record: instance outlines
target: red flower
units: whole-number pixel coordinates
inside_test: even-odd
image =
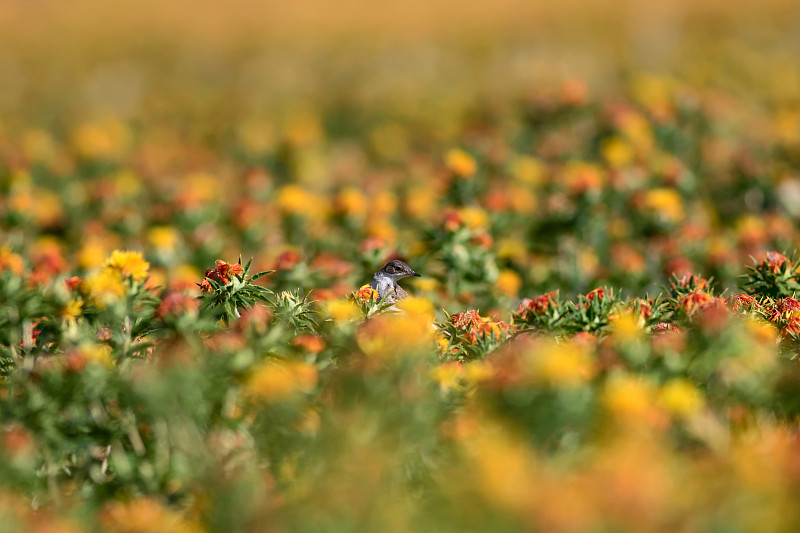
[[[292,345],[301,348],[310,353],[317,353],[323,350],[326,346],[324,340],[319,335],[313,334],[306,334],[294,338],[291,342]]]
[[[792,297],[787,297],[776,301],[767,309],[766,313],[769,320],[773,322],[778,322],[787,320],[797,314],[800,309],[800,302]]]
[[[221,260],[216,260],[215,266],[205,270],[205,277],[223,285],[227,285],[230,283],[233,276],[241,276],[243,273],[243,269],[242,265],[237,263],[231,264]],[[203,292],[207,292],[204,288],[201,283],[201,289]]]
[[[685,311],[687,315],[692,315],[697,311],[704,308],[709,305],[714,303],[715,299],[712,295],[698,290],[695,290],[687,294],[683,295],[678,298],[678,306]]]
[[[747,310],[754,306],[756,307],[760,306],[753,296],[746,294],[742,293],[734,296],[733,298],[732,307],[734,311]]]
[[[493,245],[493,240],[491,236],[486,233],[480,233],[472,238],[472,242],[481,247],[488,250]]]
[[[780,270],[783,264],[788,263],[790,267],[793,264],[786,257],[779,253],[775,251],[768,251],[766,257],[766,259],[763,264],[768,267],[771,272],[777,274]]]
[[[288,250],[279,255],[273,268],[275,270],[281,271],[282,270],[292,270],[299,261],[300,263],[300,257],[299,253],[293,250]]]
[[[455,211],[448,211],[444,217],[444,228],[445,230],[453,232],[457,230],[463,225],[463,221],[459,213]]]
[[[639,299],[640,309],[640,313],[643,319],[647,320],[651,317],[652,313],[652,301],[646,301]]]
[[[597,298],[599,302],[605,299],[606,293],[605,289],[601,287],[602,288],[597,288],[593,290],[586,294],[586,298],[588,301],[584,304],[584,308],[588,309],[593,301]]]
[[[544,315],[548,310],[551,304],[555,302],[555,296],[558,291],[554,291],[538,296],[532,299],[524,299],[521,303],[516,313],[517,316],[523,320],[529,318],[531,314],[538,315]]]

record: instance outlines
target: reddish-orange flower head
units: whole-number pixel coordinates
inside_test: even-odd
[[[226,285],[230,283],[233,276],[241,277],[243,273],[243,269],[242,265],[237,263],[231,264],[221,260],[217,260],[214,267],[207,268],[205,272],[205,277],[223,285]],[[204,288],[203,284],[201,284],[201,289],[203,292],[207,292]]]
[[[687,315],[692,315],[697,311],[709,305],[713,304],[715,300],[713,296],[707,293],[696,290],[678,298],[678,306],[685,311]]]
[[[555,303],[556,290],[539,296],[532,299],[527,298],[522,301],[516,313],[518,317],[525,319],[531,316],[531,314],[538,315],[542,315],[546,313],[550,307],[551,303]]]
[[[505,322],[499,321],[493,321],[488,317],[482,317],[477,310],[469,310],[455,314],[450,317],[450,322],[465,335],[471,344],[475,344],[479,336],[484,336],[493,335],[498,338],[506,336],[513,331],[513,327]]]
[[[767,268],[773,273],[777,274],[782,266],[787,263],[791,266],[791,261],[780,253],[776,251],[768,251],[764,263]]]

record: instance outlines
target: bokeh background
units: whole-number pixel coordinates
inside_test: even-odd
[[[421,288],[432,290],[448,282],[449,263],[430,251],[430,234],[449,210],[466,208],[468,221],[488,236],[489,266],[475,275],[487,283],[506,282],[500,291],[511,295],[557,289],[582,292],[609,281],[637,293],[656,288],[669,273],[695,269],[730,289],[744,261],[771,248],[792,250],[800,207],[800,182],[797,175],[800,96],[800,20],[795,2],[565,2],[533,4],[523,2],[297,3],[231,1],[223,7],[210,2],[5,2],[0,13],[0,155],[3,161],[3,236],[14,245],[48,247],[88,271],[116,247],[145,249],[159,281],[201,270],[217,257],[253,257],[260,268],[300,262],[321,275],[292,281],[309,289],[357,287],[390,255],[410,258],[427,277]],[[452,191],[453,149],[476,162],[476,179],[462,191]],[[476,296],[485,308],[497,302]]]
[[[374,1],[0,0],[0,532],[146,532],[323,531],[792,532],[800,525],[800,419],[798,218],[800,214],[800,2],[787,0],[481,2],[438,0]],[[364,284],[388,258],[401,257],[423,276],[403,282],[414,297],[389,314]]]

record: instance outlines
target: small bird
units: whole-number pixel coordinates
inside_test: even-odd
[[[370,283],[370,287],[377,291],[380,298],[386,297],[386,301],[390,303],[394,303],[409,296],[408,292],[398,285],[397,281],[410,276],[419,277],[422,276],[410,268],[407,264],[402,261],[396,259],[390,261],[381,269],[374,274],[374,280]]]

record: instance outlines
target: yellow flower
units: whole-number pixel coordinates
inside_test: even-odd
[[[171,251],[178,245],[180,238],[178,231],[174,228],[169,226],[157,226],[150,229],[147,235],[148,241],[152,247],[162,250]]]
[[[112,269],[117,271],[123,276],[129,276],[135,281],[141,281],[147,277],[150,264],[144,260],[140,252],[134,252],[114,250],[103,265],[104,269]]]
[[[344,189],[338,194],[336,202],[340,209],[346,216],[351,217],[360,218],[365,216],[368,208],[368,200],[366,196],[360,189],[353,187],[349,187]]]
[[[109,268],[104,268],[90,277],[85,282],[85,290],[90,301],[99,308],[103,309],[123,298],[126,293],[126,289],[123,283],[120,271]]]
[[[610,323],[613,338],[623,343],[628,343],[636,341],[643,337],[643,325],[638,317],[631,313],[624,313],[614,318]]]
[[[413,297],[402,299],[397,305],[398,308],[406,312],[410,315],[423,321],[429,324],[433,323],[434,317],[433,305],[430,301],[423,298]]]
[[[324,306],[324,310],[328,316],[334,320],[338,324],[349,322],[362,318],[361,312],[353,301],[336,299],[325,302]]]
[[[281,401],[292,397],[299,393],[309,391],[316,386],[318,379],[316,367],[307,363],[293,362],[278,363],[271,361],[267,361],[254,369],[246,383],[244,391],[246,396],[269,403]]]
[[[673,95],[675,91],[676,85],[673,79],[647,74],[639,74],[632,81],[632,91],[634,98],[647,108],[654,112],[664,112],[669,111],[672,107]]]
[[[466,226],[471,229],[483,229],[488,228],[489,222],[489,217],[485,210],[479,207],[465,207],[458,210],[458,213],[461,219]]]
[[[80,347],[80,352],[86,359],[90,363],[96,363],[110,368],[115,365],[111,355],[112,350],[110,346],[106,344],[85,344]]]
[[[377,315],[361,325],[356,338],[359,348],[368,356],[377,360],[391,360],[399,356],[418,354],[433,346],[435,330],[433,326],[434,318],[433,307],[430,302],[421,298],[407,298],[398,303],[396,307],[405,312]]]
[[[574,343],[559,344],[551,339],[543,343],[535,352],[530,355],[529,370],[534,381],[541,381],[556,386],[573,386],[583,384],[594,375],[594,364],[586,349]]]
[[[61,311],[61,318],[68,322],[74,322],[80,315],[82,311],[83,306],[83,302],[79,300],[73,299],[68,302]]]
[[[500,272],[494,285],[496,290],[503,294],[512,297],[516,297],[518,294],[522,284],[522,281],[520,277],[515,271],[509,269],[505,269]]]
[[[395,195],[388,191],[382,191],[372,197],[369,204],[370,210],[370,214],[372,218],[385,218],[395,213],[397,209],[397,199]]]
[[[73,145],[80,156],[89,159],[105,159],[114,158],[122,154],[130,142],[130,134],[125,124],[117,119],[104,120],[106,121],[88,122],[80,125],[73,131],[72,138]]]
[[[508,259],[521,262],[524,261],[527,255],[527,248],[525,242],[516,238],[511,237],[500,239],[497,244],[497,256],[501,259]]]
[[[463,150],[459,149],[451,149],[446,155],[446,165],[449,171],[458,177],[467,179],[472,177],[475,173],[477,169],[477,165],[474,158],[469,154]]]
[[[779,340],[779,332],[775,325],[764,320],[757,320],[749,317],[744,321],[746,331],[760,344],[775,346]]]
[[[494,371],[491,365],[484,360],[477,360],[468,362],[464,366],[464,375],[465,381],[469,384],[477,384],[485,381],[489,379],[494,375]]]
[[[452,362],[436,365],[431,373],[432,378],[439,386],[443,392],[460,389],[462,386],[462,378],[464,373],[464,369],[460,363]]]
[[[309,215],[313,213],[318,203],[316,197],[300,186],[291,184],[285,186],[278,191],[277,202],[281,210],[287,214],[296,215]]]
[[[31,204],[27,209],[38,226],[48,226],[58,223],[63,217],[63,209],[60,196],[49,190],[36,188],[31,192]],[[19,196],[15,198],[19,201]]]
[[[684,209],[682,199],[679,193],[675,189],[667,188],[656,188],[648,190],[645,194],[644,201],[645,209],[670,222],[680,222],[684,217]]]
[[[405,211],[412,217],[418,219],[426,219],[432,216],[437,209],[437,192],[429,187],[413,187],[406,193],[404,204]]]
[[[658,404],[670,413],[679,417],[685,417],[694,414],[703,407],[704,401],[703,397],[701,393],[694,384],[687,380],[681,379],[675,379],[666,383],[659,392],[658,397]]]
[[[632,145],[637,150],[641,153],[648,154],[652,151],[654,143],[651,125],[647,119],[639,113],[635,112],[627,112],[620,120],[619,129],[624,136]]]
[[[216,177],[208,173],[202,172],[194,172],[183,177],[181,185],[181,198],[184,205],[192,207],[193,206],[211,203],[217,200],[221,191],[220,188],[220,180]]]
[[[378,218],[372,218],[367,222],[368,232],[369,236],[381,238],[385,242],[390,243],[395,241],[397,236],[397,230],[389,218],[380,217]]]
[[[617,137],[606,140],[603,144],[602,149],[603,156],[608,163],[613,168],[623,168],[629,166],[633,161],[635,156],[635,152],[631,146],[625,141]]]
[[[652,411],[654,390],[652,384],[640,378],[624,374],[617,374],[610,377],[605,384],[602,396],[603,403],[610,412],[621,419],[625,419],[630,417],[637,418],[649,415]]]

